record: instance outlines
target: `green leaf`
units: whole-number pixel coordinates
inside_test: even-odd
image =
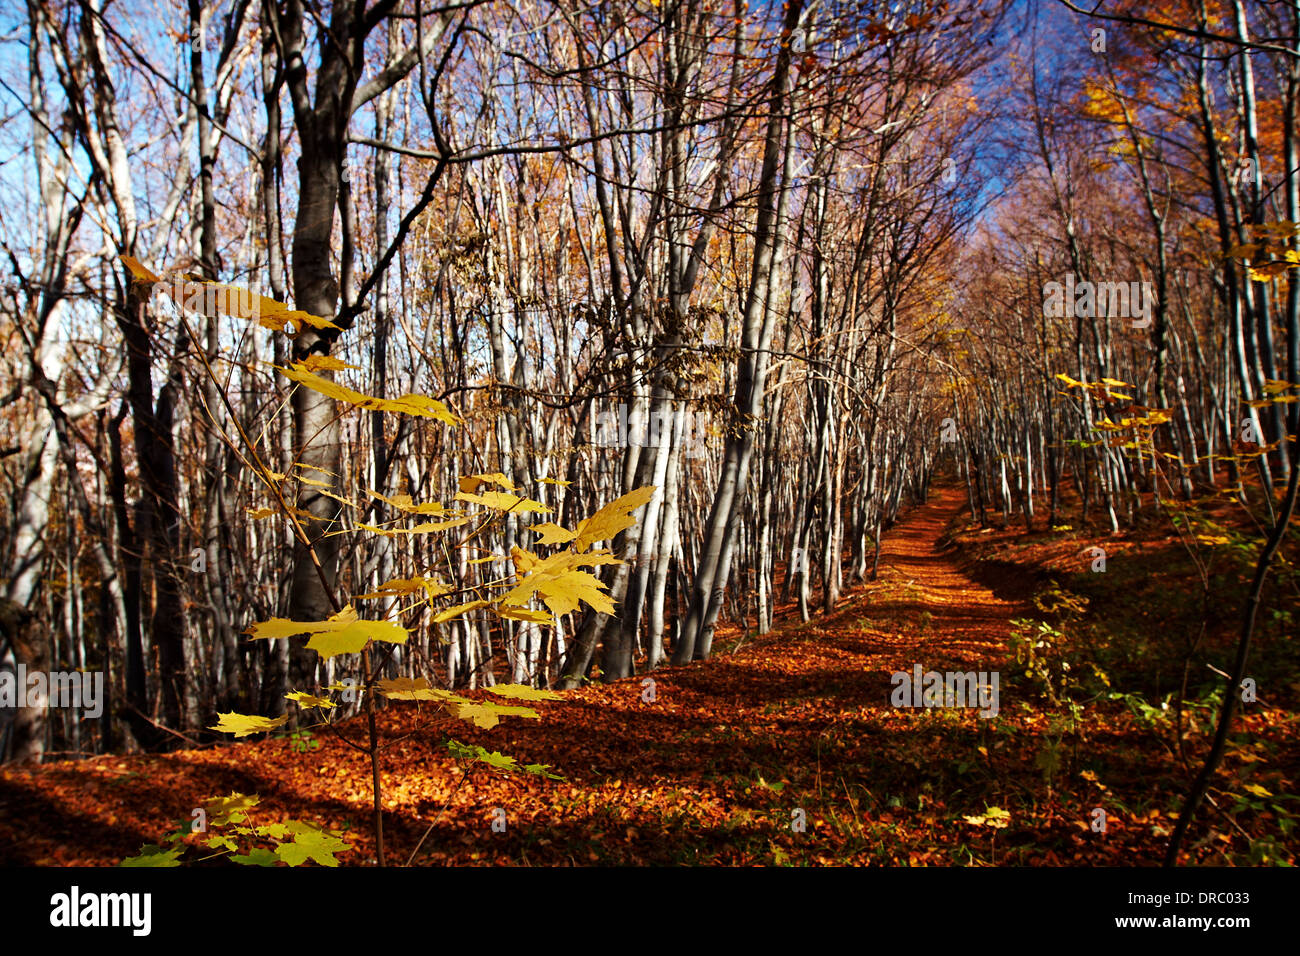
[[[265,867],[274,866],[280,861],[275,852],[265,848],[254,848],[246,855],[233,855],[229,857],[233,862],[243,865],[253,865]]]
[[[512,757],[496,752],[490,752],[478,745],[466,745],[450,738],[445,744],[454,759],[476,761],[486,763],[493,769],[504,772],[515,772],[520,771],[562,781],[564,778],[549,771],[551,765],[533,764],[522,766]]]
[[[550,765],[538,764],[530,764],[523,766],[524,772],[537,775],[554,780],[562,781],[566,778],[557,774],[550,772]]]
[[[275,851],[277,857],[291,867],[300,865],[310,859],[323,866],[338,867],[338,862],[333,854],[352,848],[346,842],[324,831],[303,823],[291,821],[286,824],[286,828],[296,836],[293,842],[280,844]]]
[[[484,763],[493,769],[503,772],[512,772],[519,769],[515,759],[497,752],[489,752],[480,747],[474,758],[478,761]]]
[[[185,848],[165,850],[156,845],[146,845],[141,847],[141,855],[125,859],[118,866],[125,867],[177,867],[181,865],[178,860]]]

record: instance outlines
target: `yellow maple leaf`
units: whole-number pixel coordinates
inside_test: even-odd
[[[527,572],[514,588],[501,599],[504,605],[525,606],[534,593],[540,594],[554,613],[567,613],[577,607],[575,600],[580,599],[607,613],[613,613],[613,605],[599,589],[605,586],[589,573],[577,571],[578,567],[622,563],[606,549],[583,554],[566,551],[557,553],[541,560],[527,552],[516,549],[517,553],[512,552],[519,570]],[[556,606],[568,608],[563,611],[556,610]]]
[[[512,715],[536,719],[540,716],[530,708],[500,705],[470,701],[459,702],[454,701],[449,703],[449,708],[453,716],[473,723],[483,729],[490,729],[499,723],[499,716]]]
[[[300,472],[305,472],[310,471],[333,478],[340,478],[339,474],[330,470],[314,465],[310,465],[299,462],[295,462],[293,467]]]
[[[446,405],[439,400],[419,394],[405,394],[395,399],[370,398],[371,405],[367,406],[379,410],[396,412],[419,417],[431,417],[452,425],[460,424],[462,420],[450,411]]]
[[[537,544],[546,545],[563,544],[572,541],[578,537],[578,533],[564,528],[552,522],[546,522],[531,526],[528,530],[539,535]]]
[[[611,539],[620,532],[634,525],[637,520],[630,514],[649,502],[657,490],[655,485],[641,487],[611,502],[592,515],[581,522],[576,530],[577,537],[574,541],[574,550],[584,551],[592,544],[599,541]]]
[[[319,708],[333,708],[338,705],[328,698],[319,697],[303,692],[294,691],[284,695],[285,698],[293,701],[301,707],[306,709]]]
[[[236,738],[248,736],[254,733],[270,731],[286,723],[289,715],[284,715],[278,718],[270,718],[254,715],[242,715],[231,712],[226,714],[218,713],[219,724],[208,728],[222,733],[232,733]]]
[[[356,621],[343,628],[316,632],[305,647],[316,651],[323,657],[328,658],[344,653],[359,653],[372,640],[398,644],[405,644],[409,635],[406,629],[393,622],[383,621]]]
[[[545,604],[556,615],[567,614],[578,608],[581,602],[585,602],[599,612],[607,614],[615,614],[614,604],[602,589],[607,586],[589,572],[577,570],[569,570],[540,582],[535,588]]]
[[[243,632],[253,639],[275,639],[341,629],[358,620],[356,609],[349,605],[325,621],[311,622],[296,622],[287,619],[273,618],[269,621],[252,624]]]
[[[283,506],[289,515],[297,518],[302,521],[311,522],[321,520],[318,516],[309,511],[299,508],[295,506],[287,504]],[[322,523],[333,524],[333,520],[326,520]]]

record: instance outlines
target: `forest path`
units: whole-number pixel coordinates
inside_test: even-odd
[[[939,550],[940,536],[966,503],[959,488],[935,488],[928,503],[904,515],[883,540],[878,580],[847,591],[835,611],[800,624],[785,607],[774,631],[729,651],[721,634],[712,661],[653,672],[653,701],[644,675],[610,685],[591,685],[536,706],[541,720],[507,719],[489,731],[398,703],[381,711],[388,860],[403,863],[432,823],[418,863],[838,863],[952,861],[970,830],[954,814],[983,812],[981,793],[967,791],[983,745],[995,746],[988,725],[973,709],[903,709],[890,706],[893,671],[996,670],[1004,659],[1010,619],[1016,608],[964,574],[954,553]],[[375,857],[368,821],[370,784],[367,760],[325,730],[315,732],[321,747],[303,752],[283,737],[163,755],[104,757],[28,770],[0,770],[0,863],[112,863],[161,837],[205,798],[234,791],[260,794],[267,817],[308,819],[341,830],[354,847],[340,861],[362,865]],[[499,774],[477,764],[464,784],[442,741],[448,736],[513,756],[521,763],[549,764],[563,782],[522,774]],[[506,832],[490,829],[496,807],[506,810]],[[348,736],[361,736],[361,722],[346,723]]]
[[[795,609],[784,607],[771,634],[747,642],[734,653],[716,658],[706,668],[665,670],[676,683],[708,692],[719,672],[735,669],[742,685],[763,685],[770,675],[782,681],[798,676],[808,688],[829,694],[828,706],[890,710],[888,693],[880,692],[893,672],[908,671],[919,662],[924,670],[985,669],[1004,655],[1010,621],[1022,605],[1002,599],[966,574],[954,550],[940,550],[941,538],[954,518],[966,508],[966,499],[959,487],[934,488],[927,503],[906,513],[882,539],[878,578],[847,590],[831,614],[815,613],[808,623],[799,623]],[[789,638],[800,637],[796,651]]]

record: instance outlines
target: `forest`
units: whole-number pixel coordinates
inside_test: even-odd
[[[11,0],[0,11],[0,866],[52,867],[427,866],[1291,866],[1300,846],[1300,521],[1300,6],[1292,0],[332,0]]]

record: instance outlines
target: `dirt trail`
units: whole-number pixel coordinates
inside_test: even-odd
[[[937,550],[940,535],[965,503],[958,489],[936,489],[928,503],[904,516],[883,540],[879,579],[847,593],[834,613],[804,623],[780,619],[776,630],[702,664],[654,672],[653,701],[642,676],[612,685],[593,685],[538,706],[540,721],[510,719],[488,732],[445,718],[428,723],[406,704],[381,713],[381,730],[392,743],[384,757],[389,856],[404,861],[428,825],[439,818],[419,862],[634,863],[899,862],[951,840],[951,828],[937,811],[965,784],[950,769],[954,759],[975,761],[988,727],[973,711],[900,710],[889,706],[892,671],[997,669],[1004,660],[1008,621],[1017,609],[962,573],[955,555]],[[346,828],[356,848],[344,862],[364,863],[374,855],[366,825],[370,777],[363,758],[322,730],[320,749],[301,755],[284,738],[157,756],[107,757],[31,770],[0,771],[0,863],[111,863],[156,840],[203,798],[236,790],[260,795],[268,812]],[[476,771],[465,785],[440,742],[446,735],[554,768],[564,783]],[[504,835],[490,832],[490,812],[505,807],[511,823]],[[798,811],[806,817],[806,832],[791,828]]]
[[[850,598],[873,617],[892,613],[900,616],[902,623],[915,627],[913,643],[919,654],[931,653],[938,658],[994,665],[1005,652],[1010,619],[1020,610],[1020,604],[999,598],[989,588],[973,579],[963,570],[954,550],[939,551],[940,540],[952,519],[966,508],[966,498],[959,488],[937,488],[926,505],[909,513],[892,529],[882,545],[880,580]],[[894,602],[887,595],[901,586],[906,599]]]

